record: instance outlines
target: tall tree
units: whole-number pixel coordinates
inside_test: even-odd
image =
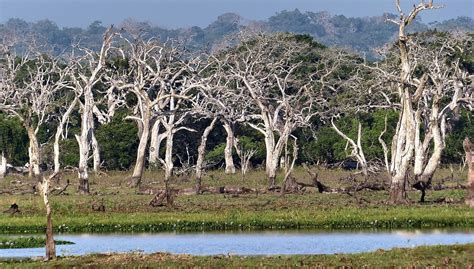
[[[259,132],[264,136],[266,151],[266,171],[269,187],[275,186],[276,173],[281,154],[292,132],[299,127],[309,126],[313,117],[326,112],[328,91],[336,90],[330,78],[340,71],[340,58],[341,54],[335,53],[314,42],[308,36],[297,36],[286,34],[279,34],[271,36],[258,35],[243,39],[237,47],[227,52],[221,61],[225,64],[226,77],[231,81],[228,88],[233,92],[232,100],[235,105],[241,103],[248,104],[242,115],[248,125]]]
[[[79,100],[81,115],[81,129],[80,134],[75,136],[79,146],[79,163],[78,167],[79,185],[79,192],[85,194],[89,194],[89,185],[88,162],[90,155],[90,149],[92,146],[94,163],[94,170],[98,171],[100,163],[100,155],[97,141],[94,134],[94,116],[93,111],[96,104],[94,97],[94,90],[97,86],[103,80],[106,63],[112,44],[113,38],[115,35],[113,28],[111,27],[105,32],[100,50],[98,52],[77,46],[77,56],[73,54],[70,60],[70,64],[74,67],[70,74],[75,88],[76,95]]]

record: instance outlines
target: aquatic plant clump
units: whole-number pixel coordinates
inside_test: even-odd
[[[19,236],[21,237],[16,237],[0,238],[0,249],[6,249],[27,248],[37,248],[44,247],[45,243],[45,239],[46,238],[33,236],[25,237]],[[74,244],[73,242],[61,240],[55,240],[56,245],[69,245]]]

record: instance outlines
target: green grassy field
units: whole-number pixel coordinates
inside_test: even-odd
[[[452,268],[471,268],[474,264],[474,244],[466,244],[468,245],[420,247],[409,249],[395,249],[388,251],[379,250],[371,253],[352,254],[285,256],[252,256],[248,257],[236,256],[207,256],[203,257],[184,255],[174,255],[159,253],[147,255],[139,254],[101,254],[76,257],[61,257],[56,260],[47,262],[39,260],[9,261],[0,261],[0,267],[5,268],[159,268],[267,268],[330,268],[348,266],[352,268]]]
[[[118,172],[91,178],[92,196],[76,195],[75,174],[65,175],[60,185],[69,177],[72,184],[67,191],[68,195],[52,196],[53,218],[56,231],[65,232],[164,231],[176,230],[180,231],[193,230],[234,230],[320,228],[326,229],[456,227],[474,227],[474,211],[463,204],[464,190],[429,191],[426,204],[417,203],[419,192],[409,192],[413,204],[394,206],[384,204],[389,193],[382,191],[365,191],[356,193],[357,198],[341,193],[318,193],[310,189],[304,194],[288,194],[282,197],[278,193],[234,195],[213,194],[178,196],[173,207],[152,207],[148,205],[152,195],[136,195],[135,190],[126,186],[127,174]],[[37,195],[10,195],[2,194],[0,201],[0,208],[8,209],[10,204],[15,203],[19,205],[21,213],[13,215],[0,213],[0,233],[35,233],[44,231],[44,208],[41,198]],[[265,184],[264,174],[258,171],[251,173],[243,183],[239,175],[226,176],[218,172],[210,172],[203,181],[206,186],[241,186],[263,188]],[[322,171],[320,178],[326,184],[332,186],[340,186],[348,183],[337,179],[348,175],[348,171],[332,170]],[[162,187],[161,172],[147,172],[143,185],[157,188]],[[173,180],[173,188],[185,188],[194,185],[192,179],[181,178]],[[309,178],[302,169],[298,169],[295,174],[299,181],[309,182]],[[0,188],[12,188],[18,178],[8,178]],[[92,204],[103,204],[106,212],[97,212],[92,209]],[[446,198],[452,203],[435,203],[442,198]],[[21,178],[22,183],[27,182],[27,178]],[[444,178],[442,172],[437,178]],[[453,181],[445,184],[458,184]]]
[[[237,195],[211,194],[177,196],[173,207],[153,207],[148,204],[153,195],[136,195],[136,190],[128,187],[128,172],[109,172],[100,176],[91,176],[91,195],[78,195],[76,174],[63,174],[58,186],[62,186],[68,178],[71,184],[64,195],[51,195],[54,229],[60,232],[139,232],[184,231],[253,230],[287,229],[373,229],[455,227],[474,228],[474,211],[463,204],[465,190],[455,189],[428,192],[426,203],[418,203],[419,193],[414,191],[408,192],[412,204],[392,206],[385,203],[388,196],[388,191],[361,191],[352,196],[342,193],[318,193],[311,187],[302,194],[289,194],[282,196],[278,193],[268,193]],[[156,254],[150,255],[95,255],[63,258],[47,263],[39,261],[2,261],[0,267],[60,267],[81,266],[94,268],[127,266],[132,267],[213,267],[217,268],[248,267],[289,267],[304,266],[308,267],[327,266],[332,267],[346,265],[376,267],[392,265],[397,266],[463,266],[473,263],[470,253],[474,253],[474,244],[459,246],[422,247],[414,249],[400,249],[370,253],[350,255],[276,256],[270,257],[195,257],[183,255]],[[44,206],[39,194],[11,195],[5,193],[0,195],[0,208],[8,209],[11,203],[18,203],[21,213],[16,214],[0,213],[0,234],[20,234],[43,233],[45,225]],[[204,177],[203,184],[207,186],[241,186],[264,189],[266,182],[263,171],[253,171],[243,181],[240,175],[226,175],[218,171],[211,171]],[[340,170],[320,170],[319,174],[321,182],[334,188],[355,184],[345,179],[351,172]],[[456,173],[452,180],[448,168],[437,172],[434,184],[442,183],[448,187],[464,183],[465,174]],[[162,172],[146,171],[143,185],[150,188],[163,188]],[[0,190],[13,189],[32,181],[24,177],[9,177],[0,183]],[[172,187],[180,189],[195,186],[192,177],[179,177],[172,180]],[[311,179],[302,168],[297,168],[294,174],[298,181],[309,183]],[[93,204],[103,204],[106,212],[98,212],[92,209]],[[387,181],[383,176],[371,180],[379,182]]]

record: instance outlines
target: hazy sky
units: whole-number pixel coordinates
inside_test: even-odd
[[[395,13],[394,0],[153,0],[35,0],[0,0],[0,23],[12,17],[22,18],[28,21],[35,21],[47,18],[53,20],[60,26],[86,26],[95,20],[99,20],[106,24],[117,23],[126,18],[133,18],[140,21],[148,21],[154,24],[166,27],[199,26],[205,26],[216,19],[218,15],[227,12],[234,12],[248,19],[264,19],[284,9],[291,10],[297,8],[303,11],[328,11],[334,14],[341,14],[354,17],[380,15],[386,12]],[[440,0],[434,2],[447,6],[442,9],[423,13],[422,19],[426,22],[437,20],[443,20],[459,16],[474,16],[474,0]],[[401,0],[407,10],[415,3],[420,3],[415,0]]]

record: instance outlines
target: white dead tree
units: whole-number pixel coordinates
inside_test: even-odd
[[[170,96],[168,99],[167,106],[162,110],[163,114],[161,118],[161,123],[164,128],[164,136],[166,137],[165,150],[165,154],[164,158],[159,157],[159,160],[163,166],[165,171],[165,183],[167,191],[169,187],[169,180],[173,174],[174,162],[173,156],[174,140],[174,135],[180,131],[184,131],[197,132],[194,129],[184,126],[185,120],[192,114],[192,110],[189,109],[188,100],[191,100],[191,92],[196,86],[187,87],[185,86],[175,86],[170,89]]]
[[[208,138],[212,130],[213,130],[218,119],[214,117],[211,122],[205,129],[201,137],[201,141],[198,148],[198,153],[195,170],[196,183],[195,188],[197,194],[199,194],[201,189],[202,180],[203,164],[204,164],[205,152]]]
[[[224,151],[225,169],[226,174],[235,174],[235,166],[233,158],[233,152],[234,148],[241,161],[241,171],[247,171],[248,167],[248,162],[243,161],[251,158],[249,152],[241,150],[238,139],[235,135],[235,129],[237,124],[242,124],[245,120],[245,112],[251,107],[251,103],[247,102],[239,102],[239,94],[232,90],[232,85],[233,81],[228,79],[225,69],[225,63],[222,59],[227,52],[222,50],[214,52],[215,54],[207,56],[208,60],[207,65],[199,72],[203,80],[203,86],[198,94],[203,95],[203,102],[198,106],[201,114],[219,118],[226,132],[226,143]]]
[[[430,187],[432,178],[439,165],[444,148],[447,133],[452,122],[456,119],[456,115],[462,107],[468,107],[474,105],[474,99],[472,95],[472,89],[470,85],[468,72],[462,68],[462,57],[473,54],[472,38],[467,35],[451,34],[441,35],[434,34],[430,36],[423,36],[415,37],[410,40],[412,44],[410,54],[417,64],[416,68],[423,71],[418,88],[414,95],[415,113],[415,143],[414,170],[415,182],[413,186],[423,192],[420,201],[424,202],[425,190]]]
[[[391,182],[389,203],[406,203],[407,199],[406,190],[408,171],[414,155],[416,131],[416,123],[413,99],[414,92],[422,84],[421,81],[414,79],[414,62],[410,55],[411,48],[409,42],[409,38],[406,33],[406,27],[413,22],[420,12],[427,10],[438,8],[434,5],[432,0],[426,2],[422,0],[419,4],[414,6],[408,14],[404,13],[401,7],[400,0],[396,0],[396,6],[400,15],[399,19],[387,19],[391,22],[397,24],[399,28],[398,35],[398,51],[399,67],[396,73],[382,73],[390,76],[390,80],[387,76],[382,78],[393,83],[390,88],[395,90],[399,100],[400,112],[399,120],[392,140],[390,169]]]
[[[361,141],[362,139],[362,125],[359,121],[358,125],[357,142],[356,142],[351,138],[345,134],[338,128],[334,122],[334,118],[331,118],[331,124],[333,129],[335,130],[337,134],[347,141],[351,148],[351,152],[350,156],[356,158],[361,169],[363,175],[367,178],[368,174],[368,167],[366,159],[364,153]]]
[[[469,75],[462,67],[462,55],[469,55],[472,51],[472,38],[466,35],[430,33],[406,36],[403,29],[423,10],[436,8],[431,1],[427,3],[422,3],[414,7],[408,16],[402,15],[401,21],[393,21],[400,25],[400,34],[397,48],[388,48],[384,54],[385,60],[372,68],[375,72],[381,87],[384,101],[388,103],[399,111],[399,119],[390,150],[383,140],[379,139],[384,149],[387,168],[391,178],[390,203],[407,203],[406,191],[408,172],[413,163],[413,170],[416,182],[412,186],[422,191],[421,201],[424,200],[425,190],[430,187],[432,178],[439,164],[445,145],[446,134],[450,123],[456,118],[455,114],[462,106],[471,107],[473,102]]]
[[[243,182],[245,179],[245,177],[249,170],[250,166],[250,162],[252,158],[257,152],[257,150],[253,148],[248,148],[250,149],[244,148],[244,146],[240,142],[238,138],[235,138],[235,142],[234,143],[236,152],[240,160],[240,164],[241,176]]]
[[[266,149],[266,170],[269,186],[274,187],[279,159],[291,133],[297,128],[309,125],[313,116],[319,114],[326,104],[323,94],[333,86],[326,79],[338,70],[338,60],[330,57],[325,57],[326,51],[319,45],[307,40],[300,41],[292,35],[279,34],[273,36],[259,35],[245,40],[236,48],[229,51],[222,60],[225,64],[228,78],[232,80],[231,89],[235,96],[233,104],[248,103],[250,108],[243,112],[248,125],[261,133],[264,137]],[[318,63],[305,63],[302,59],[306,56],[318,58]],[[307,66],[311,73],[303,71]]]
[[[94,97],[94,91],[98,83],[102,82],[107,60],[111,47],[114,35],[112,26],[105,32],[102,44],[100,50],[97,52],[89,49],[77,47],[77,57],[73,54],[70,60],[70,65],[74,67],[70,73],[75,90],[76,95],[79,100],[81,115],[81,133],[75,136],[79,146],[79,163],[78,167],[79,187],[79,192],[85,194],[89,194],[89,185],[88,162],[90,155],[90,149],[92,148],[94,171],[98,172],[100,165],[100,156],[98,144],[94,134],[94,115],[93,111],[96,104]]]
[[[116,49],[122,57],[128,60],[128,68],[122,70],[120,74],[113,75],[109,79],[113,85],[121,90],[134,95],[136,99],[136,104],[133,109],[134,115],[125,118],[137,121],[140,139],[135,166],[132,177],[131,185],[136,187],[140,184],[145,165],[147,144],[151,136],[150,154],[154,161],[158,160],[162,162],[166,171],[165,182],[171,175],[173,167],[172,153],[173,147],[173,137],[176,132],[185,129],[191,129],[179,125],[183,123],[190,111],[180,112],[180,108],[187,108],[185,103],[191,98],[189,93],[198,86],[193,83],[193,67],[199,61],[191,57],[187,59],[180,47],[172,44],[162,44],[154,39],[144,40],[138,37],[132,40],[121,35],[121,39],[127,45]],[[159,149],[161,141],[166,138],[166,152],[164,161],[159,155]],[[165,132],[159,134],[159,125],[165,127]]]
[[[0,109],[5,112],[18,118],[27,130],[28,135],[30,142],[30,172],[35,176],[38,181],[37,188],[43,199],[46,211],[46,232],[45,259],[50,260],[56,258],[56,252],[53,234],[52,211],[49,198],[51,180],[58,174],[54,173],[47,177],[42,174],[39,168],[39,164],[41,155],[37,135],[40,127],[47,121],[49,116],[53,113],[56,104],[55,95],[61,90],[68,87],[67,80],[68,72],[58,57],[54,57],[38,50],[26,44],[28,49],[18,55],[12,47],[2,47],[2,59],[0,89]],[[2,153],[2,168],[4,162],[7,163]]]
[[[61,107],[59,112],[57,116],[58,120],[57,121],[57,126],[53,144],[54,164],[54,173],[59,173],[61,165],[60,162],[60,141],[66,137],[65,129],[68,122],[70,116],[76,107],[79,100],[76,96],[71,102],[71,103],[67,104],[63,107]],[[67,99],[66,95],[63,99]]]
[[[39,177],[41,160],[40,145],[37,136],[40,129],[49,119],[54,112],[57,105],[56,95],[61,90],[68,87],[67,79],[68,69],[62,67],[63,64],[59,58],[46,54],[31,46],[33,44],[24,44],[29,49],[18,55],[11,45],[10,47],[3,46],[3,72],[0,93],[0,110],[19,119],[27,132],[29,140],[29,168],[30,176]]]

